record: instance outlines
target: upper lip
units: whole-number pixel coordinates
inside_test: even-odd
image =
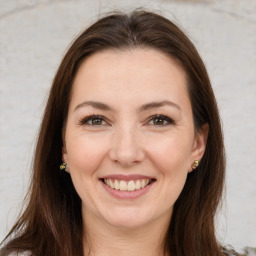
[[[127,181],[134,180],[147,179],[151,180],[156,178],[153,177],[144,175],[136,174],[127,175],[119,174],[111,174],[100,178],[100,179],[104,179],[123,180]]]

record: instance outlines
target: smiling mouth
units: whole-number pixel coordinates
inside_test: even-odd
[[[121,180],[105,178],[104,179],[100,179],[101,181],[111,188],[116,190],[123,191],[129,191],[129,192],[142,189],[154,182],[157,180],[155,179],[146,179],[132,180],[126,181],[128,180]]]

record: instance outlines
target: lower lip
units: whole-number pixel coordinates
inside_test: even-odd
[[[109,193],[114,197],[120,199],[135,199],[140,197],[145,194],[150,190],[152,186],[155,182],[150,183],[150,184],[143,188],[137,190],[131,191],[126,191],[116,190],[110,187],[103,182],[101,180],[101,182],[103,186],[106,190]]]

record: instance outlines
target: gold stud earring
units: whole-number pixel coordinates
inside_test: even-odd
[[[63,171],[63,170],[66,171],[67,165],[64,161],[60,166],[60,170]]]
[[[199,161],[197,160],[195,160],[193,165],[192,168],[192,169],[196,169],[199,165]]]

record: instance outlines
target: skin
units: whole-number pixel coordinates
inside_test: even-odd
[[[174,204],[183,189],[188,173],[192,171],[193,162],[202,158],[205,148],[208,130],[206,126],[199,132],[195,132],[193,122],[191,105],[187,90],[187,85],[184,71],[171,59],[162,53],[152,49],[137,49],[133,50],[111,50],[99,52],[88,57],[80,67],[74,81],[66,125],[63,135],[63,159],[67,164],[75,188],[82,201],[82,213],[86,237],[84,241],[85,250],[84,255],[88,255],[87,248],[91,248],[91,255],[134,255],[164,255],[161,245],[171,217]],[[135,199],[119,199],[114,197],[106,191],[100,178],[111,174],[138,174],[154,177],[156,180],[147,193]],[[169,100],[174,104],[147,109],[141,112],[137,111],[140,106],[147,103]],[[86,101],[96,101],[109,105],[114,111],[98,109],[82,104]],[[104,116],[103,120],[80,123],[85,117],[94,114]],[[172,119],[172,124],[167,121],[152,119],[155,114],[161,114]]]

